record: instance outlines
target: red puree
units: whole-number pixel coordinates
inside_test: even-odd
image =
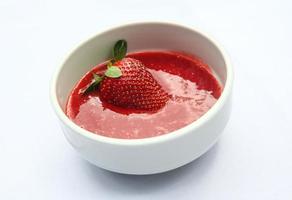
[[[67,116],[81,127],[96,134],[117,138],[146,138],[165,134],[183,127],[195,121],[210,109],[220,96],[222,88],[207,65],[197,58],[180,53],[163,51],[147,52],[131,53],[126,57],[131,57],[142,61],[155,78],[161,85],[172,97],[167,103],[165,107],[155,113],[139,113],[126,109],[106,105],[101,102],[98,95],[98,90],[87,95],[82,95],[82,91],[92,82],[92,72],[100,73],[105,70],[105,64],[98,65],[86,74],[76,85],[69,97],[66,109]]]

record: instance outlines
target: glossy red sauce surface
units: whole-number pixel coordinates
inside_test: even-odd
[[[220,96],[222,88],[207,65],[203,63],[200,59],[176,52],[158,51],[152,52],[146,52],[132,53],[127,56],[140,60],[146,66],[153,76],[172,97],[162,109],[155,113],[138,113],[134,111],[105,104],[100,101],[98,91],[86,95],[82,95],[82,91],[92,82],[92,72],[99,73],[105,70],[105,64],[98,65],[90,71],[79,81],[70,94],[66,108],[67,116],[78,125],[87,130],[100,135],[117,138],[132,139],[152,137],[168,133],[183,127],[195,121],[210,109]]]

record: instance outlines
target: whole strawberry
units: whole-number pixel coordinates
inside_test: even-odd
[[[138,60],[131,58],[124,58],[126,53],[127,45],[126,41],[120,39],[116,44],[114,48],[113,53],[114,59],[110,61],[108,68],[103,77],[94,74],[95,81],[86,89],[85,93],[94,89],[99,88],[99,94],[101,101],[117,106],[125,108],[129,108],[134,109],[145,111],[156,111],[162,108],[166,103],[169,99],[169,96],[163,89],[146,68],[143,63]]]
[[[131,58],[124,58],[114,64],[119,67],[122,73],[122,76],[118,78],[105,77],[100,86],[100,99],[108,103],[126,108],[131,108],[152,111],[158,110],[163,107],[169,98],[168,95],[157,82],[153,77],[150,72],[148,72],[143,64],[139,61],[135,59]]]

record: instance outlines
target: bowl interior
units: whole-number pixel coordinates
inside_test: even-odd
[[[168,50],[181,51],[198,56],[206,63],[210,66],[224,87],[227,76],[226,64],[224,60],[224,57],[216,45],[209,39],[200,33],[188,28],[166,23],[139,23],[115,28],[97,35],[84,43],[71,53],[67,59],[66,59],[57,76],[56,85],[56,91],[58,102],[62,109],[64,110],[67,99],[70,92],[79,79],[88,71],[97,64],[106,61],[111,55],[111,48],[118,39],[125,39],[128,43],[128,52],[147,50],[164,49]]]

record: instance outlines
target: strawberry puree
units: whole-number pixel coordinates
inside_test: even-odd
[[[129,54],[128,56],[142,61],[157,81],[172,97],[162,109],[154,113],[139,113],[138,111],[120,108],[102,103],[99,98],[98,90],[85,96],[81,92],[91,83],[92,77],[92,72],[99,73],[105,69],[105,65],[103,64],[97,66],[91,71],[86,74],[75,87],[69,97],[66,109],[67,116],[78,125],[91,132],[109,137],[131,139],[152,137],[168,133],[183,127],[197,120],[212,107],[219,97],[221,93],[221,88],[218,82],[211,72],[207,65],[197,58],[174,52],[156,51],[158,52],[142,52]]]

